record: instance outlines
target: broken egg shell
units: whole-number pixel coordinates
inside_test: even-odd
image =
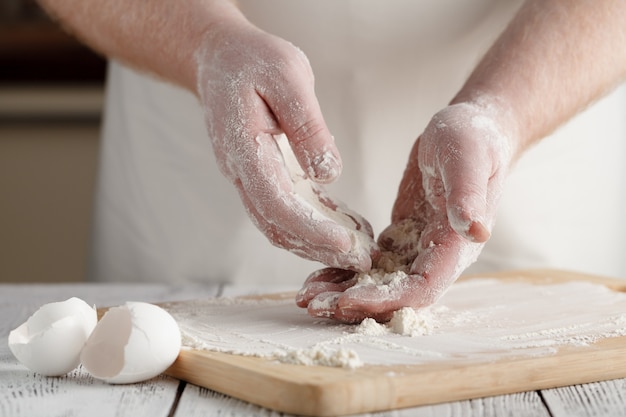
[[[95,309],[79,298],[74,297],[65,301],[49,303],[42,306],[24,323],[17,328],[10,332],[8,339],[9,348],[15,357],[30,370],[46,376],[60,376],[69,373],[79,365],[81,352],[86,341],[97,323],[97,314]]]
[[[107,311],[96,326],[86,343],[81,355],[81,363],[93,376],[109,383],[118,384],[140,382],[154,377],[162,373],[176,360],[181,348],[181,335],[177,323],[169,313],[156,305],[140,302],[128,302],[121,306],[112,308]]]

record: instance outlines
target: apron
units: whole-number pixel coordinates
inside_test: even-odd
[[[365,216],[378,234],[389,223],[390,213],[411,146],[435,112],[445,106],[461,86],[476,63],[515,13],[521,1],[474,0],[470,1],[446,0],[239,0],[242,10],[254,24],[295,44],[307,54],[316,76],[316,90],[326,121],[337,142],[344,164],[342,177],[329,187],[331,193]],[[218,172],[197,100],[189,92],[111,62],[109,67],[89,277],[98,281],[225,282],[300,285],[308,274],[322,266],[272,246],[250,222],[233,186]],[[619,90],[524,155],[511,175],[492,237],[471,272],[528,267],[555,267],[626,277],[626,263],[620,259],[626,228],[622,213],[626,205],[624,191],[625,128],[622,115],[626,94]]]

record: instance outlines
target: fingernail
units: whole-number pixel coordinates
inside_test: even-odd
[[[468,232],[470,239],[475,242],[480,243],[486,242],[490,238],[491,234],[485,225],[478,221],[473,221],[470,225]]]
[[[314,178],[317,182],[326,183],[332,182],[340,176],[342,169],[342,165],[339,157],[330,151],[326,151],[315,156],[311,162],[311,171],[309,175]]]
[[[307,307],[307,303],[305,303],[306,298],[307,300],[308,287],[305,286],[298,291],[295,298],[296,304],[300,307]]]

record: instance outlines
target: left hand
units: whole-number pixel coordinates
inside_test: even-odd
[[[384,278],[382,283],[366,279],[367,275],[344,270],[329,268],[315,272],[305,282],[297,297],[297,304],[308,309],[312,316],[333,318],[343,322],[358,322],[369,316],[381,322],[390,320],[394,311],[404,307],[418,308],[434,303],[460,275],[463,270],[475,260],[488,239],[495,220],[496,210],[506,176],[514,155],[514,136],[493,116],[494,106],[481,106],[474,104],[462,103],[452,105],[437,113],[412,149],[393,210],[391,225],[380,234],[378,241],[382,254],[370,276],[375,273]]]
[[[233,18],[224,18],[204,37],[197,54],[198,96],[203,107],[209,135],[219,170],[236,188],[246,211],[255,225],[273,245],[290,251],[304,258],[318,261],[330,266],[365,271],[370,269],[377,249],[367,220],[327,194],[323,185],[337,180],[341,170],[341,158],[324,120],[314,90],[313,70],[303,52],[285,40],[261,30],[237,15]]]

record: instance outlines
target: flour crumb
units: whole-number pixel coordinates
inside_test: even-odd
[[[406,219],[391,226],[386,230],[380,246],[389,250],[382,250],[370,271],[357,274],[354,288],[363,287],[375,287],[381,301],[396,299],[406,290],[409,281],[421,278],[410,274],[410,268],[419,251],[419,238],[424,226],[412,219]]]
[[[342,348],[338,349],[332,349],[325,347],[314,347],[307,349],[299,349],[291,350],[277,357],[280,362],[284,363],[311,366],[320,366],[337,367],[355,369],[364,365],[357,352],[351,349]]]
[[[365,318],[360,324],[355,327],[355,333],[372,336],[380,336],[388,333],[388,330],[386,326],[377,322],[371,318]]]
[[[409,336],[419,336],[431,334],[434,328],[434,321],[433,316],[429,309],[422,309],[418,311],[409,307],[405,307],[393,313],[393,316],[388,325],[391,331],[397,334]]]
[[[394,312],[391,320],[385,324],[377,323],[373,318],[367,318],[354,328],[354,333],[370,336],[382,336],[386,334],[392,333],[410,337],[427,335],[432,333],[435,327],[435,320],[433,314],[429,308],[422,309],[418,311],[408,306]]]

